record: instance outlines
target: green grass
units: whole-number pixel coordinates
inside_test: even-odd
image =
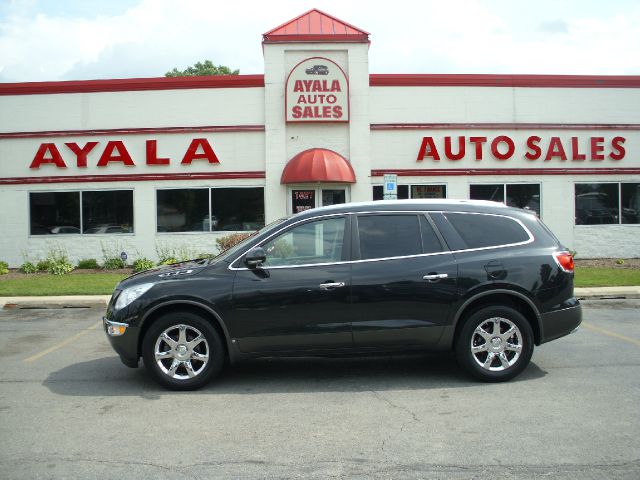
[[[633,269],[617,268],[587,267],[578,267],[575,271],[575,287],[582,287],[617,286],[640,286],[640,269],[634,268]]]
[[[71,295],[110,295],[117,283],[129,275],[117,273],[97,273],[89,274],[78,273],[67,275],[57,276],[45,274],[24,275],[19,278],[4,279],[0,276],[0,296],[48,296]],[[640,269],[609,268],[593,267],[578,267],[576,271],[575,280],[575,287],[612,286],[631,286],[640,285]]]
[[[129,275],[113,273],[98,273],[96,274],[73,274],[57,276],[51,275],[26,275],[19,278],[5,279],[0,278],[0,296],[48,296],[71,295],[110,295],[117,283]]]

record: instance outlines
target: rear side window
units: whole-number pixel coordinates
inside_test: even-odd
[[[530,239],[529,235],[525,230],[520,223],[511,218],[502,216],[481,214],[457,213],[445,213],[444,215],[455,229],[465,243],[468,248],[480,248],[505,245],[525,242]]]
[[[358,229],[361,259],[368,259],[405,256],[422,254],[420,223],[417,215],[368,215],[358,217]]]

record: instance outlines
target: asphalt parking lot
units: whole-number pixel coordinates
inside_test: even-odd
[[[336,359],[262,359],[229,367],[218,380],[198,392],[178,393],[164,391],[149,380],[142,369],[129,369],[121,364],[105,338],[99,322],[103,307],[63,309],[0,309],[0,422],[2,478],[161,478],[184,479],[215,478],[511,478],[640,479],[640,300],[584,301],[584,325],[579,332],[536,349],[530,367],[512,383],[493,385],[476,383],[465,376],[450,355],[422,355]]]

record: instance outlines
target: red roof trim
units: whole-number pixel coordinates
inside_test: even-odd
[[[322,11],[318,9],[312,9],[294,18],[263,34],[263,43],[300,42],[346,42],[369,43],[369,33]]]
[[[36,177],[18,177],[0,178],[0,185],[40,184],[61,183],[72,183],[117,182],[122,181],[127,182],[150,181],[185,180],[233,179],[254,179],[265,178],[265,171],[247,171],[245,172],[226,172],[204,173],[177,173],[155,174],[123,174],[101,175],[56,176]]]
[[[469,86],[500,87],[528,87],[551,88],[640,88],[640,76],[606,76],[584,75],[499,75],[477,74],[370,74],[369,86]]]
[[[371,170],[371,176],[379,177],[388,174],[395,174],[399,176],[472,176],[529,175],[537,176],[542,175],[617,175],[640,174],[640,168],[575,168],[571,169],[565,168],[506,168],[502,169],[490,168],[484,169],[387,169]]]
[[[640,124],[568,124],[546,123],[423,123],[419,124],[391,123],[389,124],[370,124],[370,130],[374,131],[405,130],[473,130],[477,129],[484,130],[544,130],[548,129],[555,130],[640,130]]]
[[[238,126],[205,126],[183,127],[132,128],[114,129],[69,130],[51,131],[17,132],[12,132],[0,133],[0,139],[5,138],[29,138],[52,137],[79,136],[85,136],[108,135],[121,134],[125,135],[132,134],[155,134],[160,133],[167,134],[176,133],[205,132],[218,133],[241,132],[263,132],[265,129],[264,125],[242,125]]]
[[[0,95],[19,95],[73,93],[106,92],[134,91],[215,88],[241,88],[264,87],[264,75],[232,75],[210,76],[176,77],[143,78],[121,79],[93,80],[42,82],[0,83]]]
[[[369,39],[365,37],[361,38],[350,35],[274,35],[269,38],[264,40],[263,43],[310,43],[314,42],[331,43],[369,43]]]

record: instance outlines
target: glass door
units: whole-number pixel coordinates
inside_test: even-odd
[[[339,189],[322,189],[322,206],[326,206],[346,203],[346,190],[343,188]]]
[[[296,214],[317,207],[346,203],[348,200],[348,186],[301,186],[299,187],[290,187],[289,192],[289,213]]]

